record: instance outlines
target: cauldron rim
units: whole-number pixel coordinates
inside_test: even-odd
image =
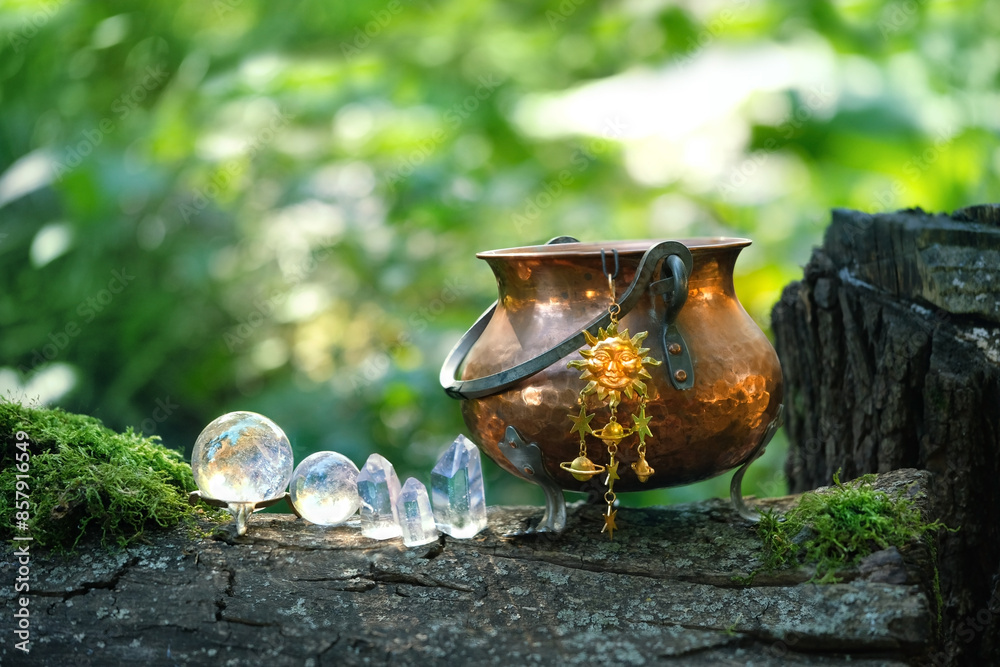
[[[602,249],[606,251],[616,250],[623,255],[635,254],[640,255],[654,245],[665,240],[676,240],[693,251],[745,247],[751,245],[751,240],[738,237],[696,237],[677,239],[658,239],[564,243],[515,247],[491,250],[477,253],[477,258],[484,259],[499,257],[528,257],[586,255],[599,255]]]

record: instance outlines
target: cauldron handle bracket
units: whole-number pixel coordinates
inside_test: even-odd
[[[778,407],[777,414],[765,430],[759,443],[739,469],[733,476],[730,489],[731,501],[734,508],[741,517],[753,523],[759,522],[761,518],[759,512],[747,506],[742,496],[742,481],[745,473],[751,464],[764,454],[767,446],[778,429],[783,423],[783,414],[784,408],[783,404]]]
[[[663,261],[660,272],[662,278],[650,285],[651,293],[662,296],[665,306],[663,329],[663,350],[667,365],[669,379],[676,390],[686,390],[694,387],[694,370],[689,348],[676,324],[676,318],[686,301],[688,294],[688,285],[689,269],[678,255],[670,255]]]

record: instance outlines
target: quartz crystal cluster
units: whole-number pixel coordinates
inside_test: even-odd
[[[471,538],[487,526],[486,506],[480,454],[476,445],[463,435],[459,435],[452,444],[440,457],[431,474],[431,482],[434,519],[440,531],[457,538]]]

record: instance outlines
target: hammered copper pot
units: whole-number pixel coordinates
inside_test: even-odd
[[[740,238],[698,238],[679,241],[689,250],[686,300],[672,317],[669,304],[649,285],[618,325],[632,334],[650,332],[643,344],[662,365],[649,368],[647,415],[651,416],[646,458],[656,473],[643,484],[628,467],[637,459],[635,436],[622,440],[617,457],[624,464],[615,491],[635,491],[686,484],[713,477],[745,463],[754,454],[771,422],[776,422],[782,400],[782,376],[778,359],[770,342],[741,305],[734,291],[733,272],[738,253],[751,242]],[[619,299],[636,277],[641,258],[660,241],[617,241],[598,243],[565,243],[488,251],[476,255],[488,263],[496,275],[499,292],[498,304],[474,343],[468,349],[459,377],[465,381],[503,373],[538,356],[581,330],[607,310],[610,300],[608,278],[614,253],[620,266],[614,285]],[[578,370],[566,367],[568,362],[582,357],[573,349],[553,363],[495,394],[466,399],[460,391],[449,392],[462,399],[462,412],[472,438],[490,458],[516,476],[526,477],[497,449],[508,426],[514,426],[526,442],[538,443],[546,472],[561,489],[579,491],[588,487],[559,466],[579,455],[579,436],[571,433],[570,413],[576,413],[583,381]],[[683,349],[692,375],[671,368],[666,348]],[[607,449],[595,438],[588,445],[588,456],[599,464],[608,462]],[[637,407],[637,399],[625,399],[619,408],[619,415],[630,415]],[[671,320],[678,344],[665,342],[662,334]],[[595,426],[608,420],[598,405]]]

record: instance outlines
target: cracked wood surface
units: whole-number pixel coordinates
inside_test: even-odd
[[[878,552],[836,585],[807,584],[811,572],[796,570],[757,575],[751,587],[736,582],[760,567],[761,546],[754,530],[721,499],[672,507],[619,510],[621,528],[613,542],[600,533],[600,506],[572,505],[563,536],[502,537],[540,514],[540,508],[490,507],[488,529],[471,540],[449,538],[408,550],[397,540],[379,542],[363,538],[355,526],[324,528],[281,514],[255,514],[246,537],[235,537],[231,526],[215,527],[211,536],[193,537],[183,529],[149,537],[152,542],[117,553],[87,547],[69,558],[33,553],[31,602],[32,651],[27,657],[14,650],[9,629],[2,632],[0,663],[23,665],[351,665],[355,664],[452,665],[588,664],[783,665],[902,665],[929,649],[933,612],[924,590],[930,574],[910,550]],[[928,487],[929,473],[909,470],[884,475],[878,483],[885,488]],[[2,627],[10,626],[12,600],[5,600]],[[10,552],[3,565],[4,581],[13,580]],[[790,504],[788,497],[765,502],[778,506]]]

